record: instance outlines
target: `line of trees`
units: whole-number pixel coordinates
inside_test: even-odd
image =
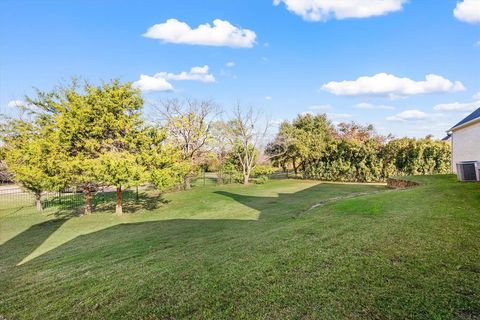
[[[317,115],[306,114],[298,116],[291,122],[287,121],[283,122],[275,139],[267,145],[266,152],[271,158],[272,162],[286,170],[291,167],[295,174],[308,178],[334,181],[353,181],[362,182],[385,181],[389,176],[449,173],[451,152],[447,142],[433,140],[430,135],[422,139],[408,138],[395,139],[391,136],[383,136],[376,133],[372,125],[363,126],[354,122],[348,123],[340,123],[336,127],[331,124],[325,115]]]
[[[243,183],[248,184],[258,161],[258,155],[263,133],[258,132],[258,118],[252,110],[243,111],[238,105],[229,121],[221,121],[221,109],[211,101],[168,99],[152,105],[153,113],[147,122],[142,116],[144,101],[139,90],[134,88],[131,83],[122,83],[116,80],[98,85],[73,80],[70,85],[55,88],[52,92],[37,91],[34,97],[26,97],[26,104],[20,106],[20,117],[6,119],[1,127],[2,144],[0,153],[2,162],[13,175],[14,180],[35,195],[37,208],[42,209],[41,196],[46,191],[52,191],[74,186],[83,191],[85,198],[84,214],[92,213],[92,196],[99,186],[115,187],[116,193],[116,214],[123,214],[122,197],[124,189],[147,183],[162,191],[182,184],[185,189],[191,188],[191,177],[212,158],[217,160],[215,170],[221,174],[230,169],[241,173]]]
[[[0,164],[4,173],[35,195],[37,208],[42,209],[41,197],[44,192],[73,187],[83,191],[85,198],[85,214],[92,213],[92,196],[100,186],[114,187],[116,191],[116,214],[123,214],[122,196],[125,189],[147,183],[162,191],[181,185],[185,189],[191,188],[191,180],[201,168],[217,172],[218,182],[223,182],[226,175],[241,183],[248,184],[253,176],[265,176],[273,172],[272,164],[285,170],[292,169],[296,175],[306,178],[343,181],[382,181],[393,175],[446,173],[450,171],[450,149],[448,144],[428,138],[417,139],[385,137],[377,134],[372,126],[363,126],[353,122],[334,126],[325,115],[302,114],[293,120],[282,122],[275,138],[264,147],[269,125],[259,113],[250,108],[244,109],[237,104],[227,120],[223,120],[222,109],[211,100],[169,99],[153,104],[147,121],[143,115],[144,101],[139,90],[134,88],[131,83],[122,83],[116,80],[98,85],[73,80],[69,85],[55,88],[52,92],[37,91],[34,97],[27,97],[25,105],[19,106],[21,112],[18,117],[6,119],[1,126]]]

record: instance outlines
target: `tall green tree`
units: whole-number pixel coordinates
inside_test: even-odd
[[[92,210],[91,203],[92,193],[100,184],[108,184],[119,179],[118,174],[116,178],[105,179],[106,165],[118,164],[120,167],[126,163],[115,161],[115,154],[125,155],[135,150],[137,134],[143,125],[140,115],[143,104],[143,100],[138,90],[133,88],[131,83],[120,83],[117,79],[97,86],[86,82],[82,86],[74,79],[71,84],[46,93],[38,91],[35,98],[28,99],[29,105],[33,106],[52,122],[58,135],[58,144],[64,153],[64,159],[62,167],[69,184],[76,185],[82,188],[85,194],[85,214],[90,214]],[[111,156],[111,161],[106,160],[107,156]],[[108,172],[113,172],[110,166]]]
[[[3,155],[4,160],[10,171],[14,174],[13,179],[23,187],[34,194],[37,210],[42,210],[41,198],[44,191],[48,191],[57,190],[65,186],[65,180],[61,169],[63,157],[58,144],[58,137],[48,122],[38,117],[33,117],[28,120],[23,120],[19,119],[7,121],[2,127]]]

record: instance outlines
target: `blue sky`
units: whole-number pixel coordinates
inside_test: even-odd
[[[3,113],[13,113],[12,101],[22,101],[24,94],[32,94],[32,87],[48,90],[63,80],[77,75],[93,81],[116,78],[134,82],[143,89],[146,100],[174,97],[212,98],[228,110],[236,101],[260,109],[274,120],[291,119],[301,112],[326,112],[334,122],[354,120],[363,123],[373,123],[382,134],[391,132],[397,136],[424,136],[430,132],[440,139],[446,130],[480,104],[480,59],[480,0],[352,0],[204,1],[183,0],[171,1],[112,1],[8,0],[0,2],[0,106]],[[220,19],[218,26],[213,22]]]

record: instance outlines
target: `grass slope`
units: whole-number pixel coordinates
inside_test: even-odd
[[[51,209],[41,216],[30,209],[0,211],[0,314],[9,319],[62,319],[85,318],[112,319],[203,318],[208,319],[255,318],[278,319],[296,318],[313,319],[322,318],[477,319],[480,315],[480,184],[456,183],[454,176],[416,177],[423,185],[408,190],[377,192],[385,189],[381,186],[346,184],[332,184],[293,180],[273,181],[266,185],[207,187],[167,195],[168,204],[122,217],[101,213],[79,218],[58,217]],[[365,192],[373,194],[331,202],[299,215],[314,204],[330,199]]]

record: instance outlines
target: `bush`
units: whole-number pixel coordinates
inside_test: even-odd
[[[275,172],[275,168],[273,167],[269,164],[258,164],[254,169],[251,176],[256,177],[266,176],[270,175]]]
[[[351,140],[342,140],[337,142],[336,147],[330,150],[320,158],[306,161],[302,175],[306,178],[325,180],[365,182],[385,181],[388,177],[406,175],[441,174],[450,172],[450,146],[445,142],[426,139],[403,138],[392,140],[384,145],[369,140],[362,142]]]
[[[268,176],[264,175],[262,175],[255,179],[255,183],[258,184],[264,184],[268,182],[269,180]]]

